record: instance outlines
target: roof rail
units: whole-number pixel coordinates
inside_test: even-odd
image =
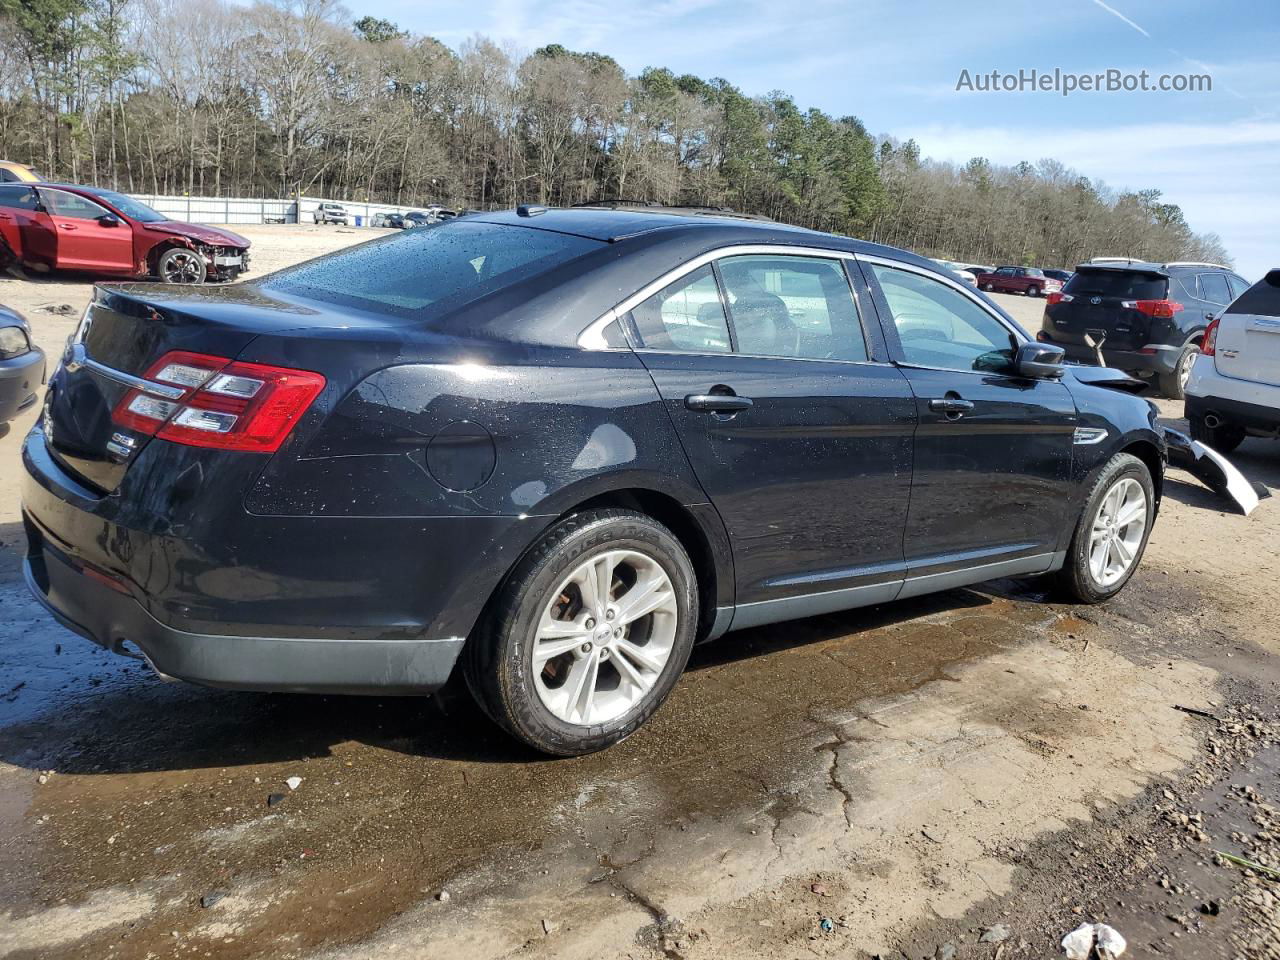
[[[1105,256],[1092,257],[1088,262],[1091,263],[1110,263],[1125,262],[1129,263],[1138,262],[1147,262],[1131,257]]]
[[[1197,266],[1210,267],[1227,270],[1233,269],[1221,264],[1197,261],[1176,261],[1163,264],[1165,267],[1186,266]]]

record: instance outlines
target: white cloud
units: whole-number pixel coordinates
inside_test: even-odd
[[[1168,202],[1178,203],[1195,231],[1219,233],[1242,273],[1251,281],[1280,262],[1280,247],[1276,245],[1274,225],[1280,218],[1280,196],[1273,187],[1280,177],[1280,121],[1245,121],[1227,124],[1153,123],[1110,128],[1096,127],[1040,129],[935,125],[894,130],[896,137],[917,139],[925,156],[962,163],[977,155],[1005,165],[1051,157],[1117,189],[1159,188]]]

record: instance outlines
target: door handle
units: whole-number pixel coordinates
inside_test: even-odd
[[[974,409],[974,402],[956,397],[930,399],[929,404],[930,410],[956,416],[962,415]]]
[[[73,231],[77,229],[77,227],[73,225],[69,224],[61,224],[60,228],[67,231]]]
[[[740,412],[749,408],[754,404],[750,398],[729,394],[709,394],[707,395],[687,395],[684,400],[687,409],[700,412],[731,413]]]

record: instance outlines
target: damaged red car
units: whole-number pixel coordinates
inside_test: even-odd
[[[70,270],[135,279],[153,278],[170,283],[199,283],[234,279],[248,269],[250,241],[224,229],[172,220],[127,195],[100,188],[44,183],[34,184],[0,183],[0,267],[10,262],[35,271]]]

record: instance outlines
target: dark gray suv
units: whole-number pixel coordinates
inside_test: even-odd
[[[1097,364],[1099,350],[1106,365],[1156,381],[1161,394],[1174,399],[1182,399],[1193,362],[1200,351],[1205,331],[1212,317],[1251,285],[1226,266],[1194,262],[1154,263],[1130,260],[1082,263],[1060,293],[1049,293],[1038,340],[1062,346],[1071,360]]]

